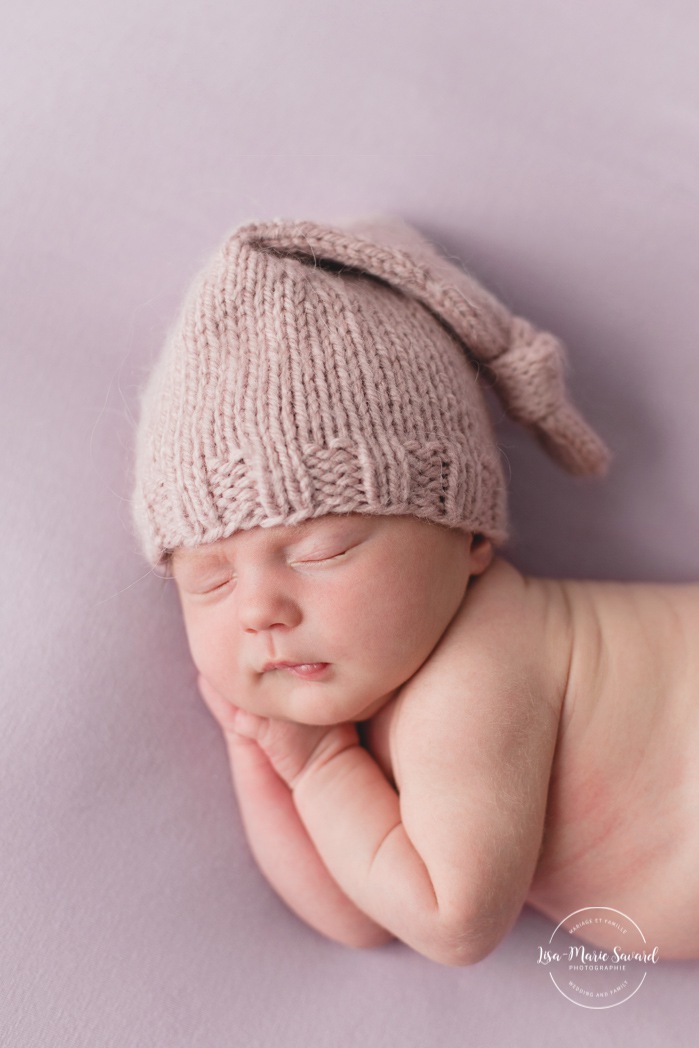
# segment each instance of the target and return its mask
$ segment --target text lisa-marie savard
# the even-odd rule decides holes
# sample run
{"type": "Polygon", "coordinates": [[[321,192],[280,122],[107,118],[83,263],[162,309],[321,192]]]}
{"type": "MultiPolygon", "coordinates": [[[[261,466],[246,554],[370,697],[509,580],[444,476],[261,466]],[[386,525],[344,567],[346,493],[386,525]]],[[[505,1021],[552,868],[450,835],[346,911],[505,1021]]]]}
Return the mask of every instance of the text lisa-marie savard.
{"type": "Polygon", "coordinates": [[[615,945],[611,952],[605,951],[591,950],[582,945],[577,946],[570,946],[566,954],[562,955],[557,952],[538,947],[537,963],[544,965],[560,962],[566,959],[570,962],[576,962],[584,964],[617,964],[634,961],[656,964],[659,958],[657,945],[651,952],[640,951],[634,952],[625,952],[615,945]]]}

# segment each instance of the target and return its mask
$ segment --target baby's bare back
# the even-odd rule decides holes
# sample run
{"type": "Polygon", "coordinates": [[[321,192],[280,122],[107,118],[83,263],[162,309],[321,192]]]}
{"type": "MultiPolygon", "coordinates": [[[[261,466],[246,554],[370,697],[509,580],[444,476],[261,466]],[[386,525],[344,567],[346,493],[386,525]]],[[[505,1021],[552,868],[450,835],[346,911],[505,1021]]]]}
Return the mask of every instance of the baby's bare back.
{"type": "MultiPolygon", "coordinates": [[[[699,956],[699,761],[699,584],[676,585],[530,580],[554,601],[563,596],[569,610],[571,663],[552,768],[543,843],[528,902],[558,921],[582,906],[612,906],[630,916],[665,957],[699,956]]],[[[600,938],[595,945],[612,945],[600,938]]]]}

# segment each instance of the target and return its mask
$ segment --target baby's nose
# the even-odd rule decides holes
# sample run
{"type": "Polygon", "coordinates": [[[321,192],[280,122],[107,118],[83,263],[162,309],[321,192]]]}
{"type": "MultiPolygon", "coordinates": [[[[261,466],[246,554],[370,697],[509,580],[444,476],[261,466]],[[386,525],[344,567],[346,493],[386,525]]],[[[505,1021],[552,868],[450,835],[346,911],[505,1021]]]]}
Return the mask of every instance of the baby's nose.
{"type": "Polygon", "coordinates": [[[292,596],[283,586],[271,579],[263,579],[258,576],[241,586],[239,582],[238,600],[239,614],[242,629],[249,634],[278,627],[291,627],[297,625],[301,617],[300,608],[292,596]]]}

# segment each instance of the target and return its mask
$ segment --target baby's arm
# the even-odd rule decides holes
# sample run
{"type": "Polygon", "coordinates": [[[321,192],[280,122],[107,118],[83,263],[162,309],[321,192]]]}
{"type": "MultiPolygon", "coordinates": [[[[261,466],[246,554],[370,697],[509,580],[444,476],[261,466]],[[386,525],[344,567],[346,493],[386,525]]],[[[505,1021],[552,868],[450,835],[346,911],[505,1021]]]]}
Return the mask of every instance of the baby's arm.
{"type": "Polygon", "coordinates": [[[274,769],[263,749],[256,741],[235,731],[236,707],[218,695],[200,675],[198,683],[202,697],[222,729],[227,747],[232,775],[239,806],[250,848],[262,872],[279,895],[295,913],[322,934],[349,946],[376,946],[391,940],[392,936],[354,905],[339,887],[324,865],[297,812],[290,788],[274,769]]]}
{"type": "Polygon", "coordinates": [[[522,578],[505,566],[482,577],[426,665],[403,688],[394,712],[393,771],[398,791],[393,788],[369,753],[361,747],[353,725],[318,728],[269,720],[242,713],[237,722],[238,730],[257,739],[293,792],[294,804],[317,850],[342,889],[362,911],[422,953],[446,964],[470,963],[486,955],[503,938],[522,908],[534,871],[542,836],[548,783],[558,724],[555,706],[543,697],[549,690],[537,678],[536,639],[529,634],[522,578]]]}

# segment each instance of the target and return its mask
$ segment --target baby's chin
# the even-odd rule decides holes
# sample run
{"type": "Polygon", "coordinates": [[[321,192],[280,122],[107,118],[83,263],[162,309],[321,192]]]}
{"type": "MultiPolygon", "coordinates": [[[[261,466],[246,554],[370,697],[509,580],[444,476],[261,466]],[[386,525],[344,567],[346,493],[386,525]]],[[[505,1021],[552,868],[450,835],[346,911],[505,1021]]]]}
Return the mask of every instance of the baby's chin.
{"type": "Polygon", "coordinates": [[[397,694],[398,688],[384,694],[367,695],[365,690],[360,689],[348,694],[347,686],[329,676],[327,680],[292,680],[289,673],[264,683],[270,684],[269,701],[275,712],[270,711],[269,715],[301,724],[326,726],[369,719],[397,694]]]}

